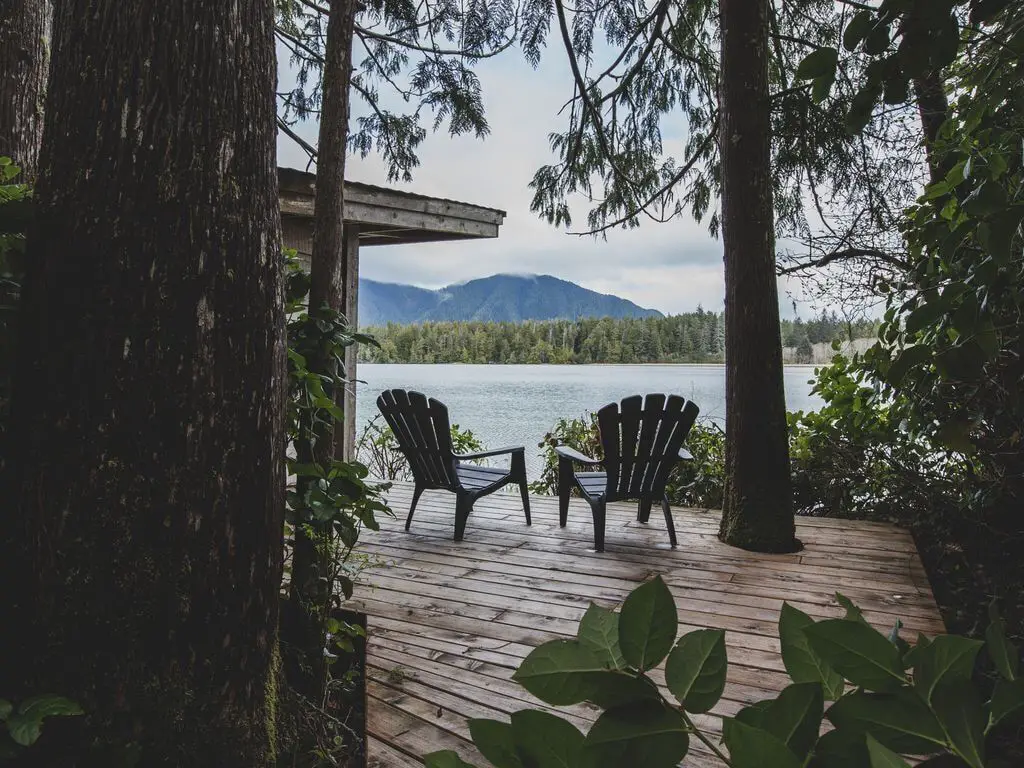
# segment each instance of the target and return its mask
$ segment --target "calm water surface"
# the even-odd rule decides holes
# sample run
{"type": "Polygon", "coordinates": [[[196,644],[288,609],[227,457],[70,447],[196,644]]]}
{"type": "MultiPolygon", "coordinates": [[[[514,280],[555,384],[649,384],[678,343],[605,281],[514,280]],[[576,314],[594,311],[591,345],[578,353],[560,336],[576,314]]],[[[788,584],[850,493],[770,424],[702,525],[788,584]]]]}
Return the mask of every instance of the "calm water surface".
{"type": "MultiPolygon", "coordinates": [[[[725,422],[725,368],[719,365],[554,365],[360,364],[357,404],[358,429],[378,413],[374,402],[382,390],[393,388],[413,389],[445,402],[453,422],[472,430],[487,448],[526,445],[529,474],[534,478],[538,470],[537,444],[560,417],[574,417],[630,395],[652,392],[679,394],[694,401],[701,409],[701,416],[725,422]]],[[[810,393],[811,366],[786,366],[785,373],[786,404],[789,410],[815,410],[822,402],[810,393]]]]}

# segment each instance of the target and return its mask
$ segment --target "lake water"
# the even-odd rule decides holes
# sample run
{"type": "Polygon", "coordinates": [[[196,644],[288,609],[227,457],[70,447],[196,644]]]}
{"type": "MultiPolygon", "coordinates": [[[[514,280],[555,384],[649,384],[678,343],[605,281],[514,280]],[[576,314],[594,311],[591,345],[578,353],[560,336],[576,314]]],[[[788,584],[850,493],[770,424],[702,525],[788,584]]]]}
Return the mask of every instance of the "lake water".
{"type": "MultiPolygon", "coordinates": [[[[486,448],[525,445],[529,475],[533,478],[539,473],[538,443],[560,417],[576,417],[627,396],[651,392],[679,394],[695,402],[701,408],[701,417],[725,423],[725,370],[723,365],[552,365],[360,364],[358,369],[357,410],[357,430],[378,413],[374,402],[381,391],[392,388],[414,389],[447,404],[452,422],[472,430],[486,448]]],[[[786,366],[784,375],[787,409],[792,410],[814,410],[822,404],[819,398],[810,394],[812,366],[786,366]]]]}

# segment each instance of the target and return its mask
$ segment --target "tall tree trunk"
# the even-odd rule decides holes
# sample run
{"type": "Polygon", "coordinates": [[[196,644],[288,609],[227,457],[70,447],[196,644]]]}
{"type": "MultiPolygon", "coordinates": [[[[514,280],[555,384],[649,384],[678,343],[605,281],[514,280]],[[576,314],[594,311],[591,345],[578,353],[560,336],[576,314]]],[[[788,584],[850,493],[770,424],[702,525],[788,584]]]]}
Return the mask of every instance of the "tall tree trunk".
{"type": "MultiPolygon", "coordinates": [[[[309,309],[312,314],[324,307],[341,312],[345,274],[344,209],[344,184],[350,104],[351,61],[356,0],[334,0],[330,6],[325,46],[314,209],[314,231],[311,259],[309,309]]],[[[290,683],[299,691],[317,699],[322,698],[327,683],[327,671],[323,651],[326,615],[330,600],[331,585],[325,580],[332,548],[324,546],[331,539],[330,525],[314,527],[312,536],[305,527],[296,527],[288,607],[289,615],[285,628],[288,645],[299,653],[291,655],[287,669],[290,683]]],[[[324,419],[315,430],[315,440],[297,445],[298,461],[326,467],[334,460],[334,426],[324,419]]],[[[336,373],[336,362],[326,355],[307,360],[310,370],[332,375],[336,373]]],[[[343,406],[343,391],[329,393],[339,406],[343,406]]],[[[299,478],[299,483],[304,486],[308,478],[299,478]]]]}
{"type": "Polygon", "coordinates": [[[21,666],[20,692],[58,692],[78,701],[89,715],[49,725],[44,735],[60,752],[49,765],[86,765],[85,751],[139,745],[145,766],[261,766],[272,760],[275,666],[283,504],[284,317],[274,125],[275,64],[271,0],[138,0],[66,0],[55,7],[53,59],[22,313],[23,329],[14,393],[15,497],[32,566],[23,581],[33,620],[31,664],[21,666]]]}
{"type": "Polygon", "coordinates": [[[759,551],[780,552],[797,550],[792,504],[774,246],[774,220],[771,179],[770,112],[768,85],[768,0],[721,0],[720,148],[722,187],[722,224],[725,272],[726,419],[726,487],[720,538],[728,544],[759,551]]]}
{"type": "MultiPolygon", "coordinates": [[[[924,144],[931,183],[944,178],[952,165],[943,161],[936,149],[935,143],[942,125],[948,116],[949,106],[944,87],[941,70],[925,67],[922,71],[916,72],[912,80],[913,92],[924,136],[924,144]]],[[[903,36],[901,48],[911,60],[927,62],[930,58],[930,49],[934,44],[937,18],[933,4],[927,0],[916,0],[907,11],[901,31],[903,36]]]]}
{"type": "Polygon", "coordinates": [[[50,27],[52,15],[50,0],[4,0],[0,5],[0,156],[10,156],[23,171],[18,181],[32,184],[36,177],[39,149],[42,138],[45,93],[49,62],[50,27]]]}
{"type": "Polygon", "coordinates": [[[913,80],[914,92],[924,136],[924,142],[930,177],[933,183],[944,179],[951,166],[945,162],[936,149],[935,144],[940,128],[947,118],[949,106],[941,78],[935,72],[913,80]]]}

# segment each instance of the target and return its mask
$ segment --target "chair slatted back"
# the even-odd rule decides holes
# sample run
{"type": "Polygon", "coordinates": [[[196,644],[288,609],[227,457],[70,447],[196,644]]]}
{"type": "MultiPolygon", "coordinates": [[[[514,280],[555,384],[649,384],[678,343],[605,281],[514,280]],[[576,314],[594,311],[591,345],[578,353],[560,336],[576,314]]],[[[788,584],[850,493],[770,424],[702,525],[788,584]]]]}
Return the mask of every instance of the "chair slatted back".
{"type": "Polygon", "coordinates": [[[416,482],[426,487],[454,490],[457,484],[448,410],[444,404],[419,392],[396,389],[383,391],[377,399],[377,406],[392,430],[402,451],[407,459],[416,482]]]}
{"type": "Polygon", "coordinates": [[[659,497],[663,494],[671,470],[678,460],[678,454],[699,412],[697,405],[677,395],[650,394],[645,397],[638,395],[605,406],[598,411],[598,421],[604,455],[603,465],[607,473],[606,498],[610,501],[648,496],[659,497]]]}

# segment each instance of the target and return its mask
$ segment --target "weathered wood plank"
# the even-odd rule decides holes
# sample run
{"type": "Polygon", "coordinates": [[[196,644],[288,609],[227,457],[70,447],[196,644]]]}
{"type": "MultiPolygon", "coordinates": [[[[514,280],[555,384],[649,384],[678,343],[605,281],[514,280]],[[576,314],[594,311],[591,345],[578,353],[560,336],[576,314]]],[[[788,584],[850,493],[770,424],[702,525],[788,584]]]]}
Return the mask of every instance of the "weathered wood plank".
{"type": "MultiPolygon", "coordinates": [[[[419,503],[412,533],[401,529],[413,488],[398,482],[388,496],[399,518],[384,521],[380,533],[366,532],[360,550],[373,564],[360,575],[354,606],[369,614],[368,675],[371,764],[375,766],[420,765],[419,755],[441,749],[455,749],[464,759],[483,764],[468,738],[467,717],[491,717],[503,720],[519,708],[544,706],[510,679],[516,667],[535,646],[549,639],[572,636],[589,602],[615,608],[636,585],[655,574],[663,575],[677,603],[681,633],[708,626],[726,629],[730,665],[727,691],[711,715],[700,717],[699,724],[713,734],[720,732],[720,716],[734,715],[741,707],[776,694],[789,682],[781,662],[776,627],[783,600],[819,619],[842,615],[833,593],[838,589],[862,606],[869,621],[885,631],[900,617],[907,635],[942,633],[944,627],[909,533],[884,524],[816,519],[798,521],[797,529],[806,549],[795,555],[760,555],[728,548],[717,540],[718,513],[674,509],[679,547],[665,547],[663,524],[638,525],[635,504],[609,504],[608,526],[615,529],[606,553],[593,552],[588,509],[574,499],[567,528],[557,526],[557,498],[532,496],[534,526],[525,526],[518,496],[498,494],[476,502],[463,543],[450,540],[454,511],[451,495],[426,493],[419,503]]],[[[559,712],[585,732],[598,713],[582,704],[559,712]]],[[[683,765],[700,767],[718,764],[697,745],[683,765]]],[[[651,674],[663,686],[661,671],[651,674]]]]}

